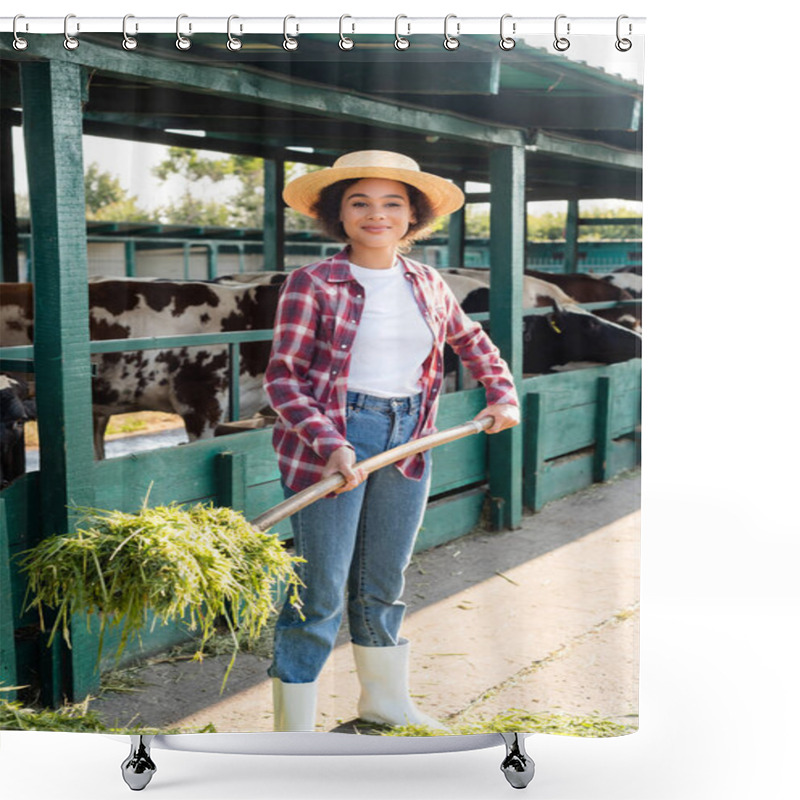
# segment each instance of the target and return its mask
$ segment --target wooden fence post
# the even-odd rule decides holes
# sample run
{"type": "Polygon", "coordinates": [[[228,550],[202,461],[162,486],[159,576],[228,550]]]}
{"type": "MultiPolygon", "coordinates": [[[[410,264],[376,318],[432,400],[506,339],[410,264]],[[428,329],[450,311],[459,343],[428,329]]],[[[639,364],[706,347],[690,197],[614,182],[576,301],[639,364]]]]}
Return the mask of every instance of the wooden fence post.
{"type": "Polygon", "coordinates": [[[612,444],[613,387],[611,376],[603,376],[598,378],[597,387],[597,403],[595,437],[594,481],[603,482],[609,479],[611,472],[609,461],[612,444]]]}
{"type": "MultiPolygon", "coordinates": [[[[524,269],[525,165],[525,152],[523,147],[508,146],[494,149],[490,155],[491,198],[491,215],[490,220],[492,289],[490,293],[490,311],[492,339],[509,365],[517,386],[521,387],[523,347],[522,322],[522,278],[524,269]]],[[[522,518],[522,490],[523,436],[522,425],[489,437],[489,488],[493,503],[493,525],[497,528],[518,528],[522,518]]]]}
{"type": "Polygon", "coordinates": [[[524,500],[525,506],[534,511],[540,510],[544,504],[543,495],[543,475],[545,467],[544,448],[544,437],[547,395],[537,392],[532,392],[525,396],[524,415],[524,431],[525,443],[524,474],[525,478],[524,485],[525,493],[524,500]]]}
{"type": "MultiPolygon", "coordinates": [[[[5,501],[0,498],[0,686],[15,686],[17,682],[16,661],[16,652],[14,638],[15,629],[10,564],[10,545],[8,534],[5,505],[5,501]]],[[[3,690],[0,694],[0,700],[13,701],[16,697],[16,692],[3,690]]]]}
{"type": "Polygon", "coordinates": [[[218,505],[229,507],[236,511],[245,513],[246,503],[246,453],[222,452],[217,455],[218,505]]]}
{"type": "Polygon", "coordinates": [[[285,214],[282,196],[284,185],[284,162],[266,158],[263,163],[264,175],[263,249],[263,269],[269,271],[281,271],[285,270],[284,257],[284,242],[285,214]]]}
{"type": "MultiPolygon", "coordinates": [[[[448,223],[448,240],[447,244],[448,260],[447,266],[450,268],[462,268],[465,266],[464,261],[466,226],[466,221],[465,207],[462,208],[451,214],[448,223]]],[[[456,185],[463,190],[464,186],[463,181],[456,181],[456,185]]]]}
{"type": "MultiPolygon", "coordinates": [[[[22,62],[21,68],[23,123],[30,195],[33,258],[35,266],[34,309],[36,329],[34,347],[41,462],[40,470],[42,535],[63,534],[75,528],[77,506],[92,507],[94,496],[94,478],[88,310],[88,280],[82,140],[82,67],[65,61],[22,62]]],[[[83,618],[73,619],[72,651],[65,650],[58,640],[49,651],[44,649],[40,671],[43,684],[43,701],[57,707],[64,695],[74,698],[87,694],[96,684],[95,653],[83,618]]]]}

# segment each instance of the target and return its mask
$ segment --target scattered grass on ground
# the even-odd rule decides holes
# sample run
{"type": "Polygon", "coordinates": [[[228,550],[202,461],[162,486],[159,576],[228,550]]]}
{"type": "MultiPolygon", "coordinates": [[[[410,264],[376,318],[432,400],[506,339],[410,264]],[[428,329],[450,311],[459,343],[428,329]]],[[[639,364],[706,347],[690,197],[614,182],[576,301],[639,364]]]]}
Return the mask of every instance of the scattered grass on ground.
{"type": "Polygon", "coordinates": [[[620,724],[612,720],[598,716],[578,716],[552,712],[535,714],[518,709],[511,709],[488,719],[482,718],[451,723],[446,721],[450,731],[444,732],[417,725],[400,726],[382,729],[381,734],[391,736],[415,736],[460,735],[513,732],[539,733],[596,738],[608,738],[630,734],[637,729],[633,726],[620,724]]]}
{"type": "MultiPolygon", "coordinates": [[[[88,707],[94,698],[90,696],[78,703],[67,703],[56,709],[49,709],[26,705],[20,701],[12,701],[4,699],[0,696],[0,730],[38,731],[55,732],[84,732],[118,734],[204,733],[214,733],[216,730],[212,723],[202,728],[189,728],[159,729],[134,726],[119,728],[105,725],[97,713],[88,707]]],[[[0,692],[24,687],[0,687],[0,692]]]]}

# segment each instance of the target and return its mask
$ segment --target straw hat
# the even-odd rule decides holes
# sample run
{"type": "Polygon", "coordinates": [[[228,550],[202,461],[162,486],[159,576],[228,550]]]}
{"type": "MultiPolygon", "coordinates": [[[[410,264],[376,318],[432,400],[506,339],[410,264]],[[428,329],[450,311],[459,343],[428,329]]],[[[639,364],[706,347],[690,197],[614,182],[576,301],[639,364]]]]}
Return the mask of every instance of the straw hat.
{"type": "Polygon", "coordinates": [[[353,151],[338,158],[331,167],[308,173],[293,180],[284,188],[283,199],[292,208],[310,217],[316,216],[311,209],[317,200],[322,189],[341,180],[368,178],[380,178],[400,181],[415,187],[426,195],[436,216],[442,216],[453,212],[464,204],[464,193],[455,185],[440,177],[421,171],[416,161],[399,153],[379,150],[353,151]]]}

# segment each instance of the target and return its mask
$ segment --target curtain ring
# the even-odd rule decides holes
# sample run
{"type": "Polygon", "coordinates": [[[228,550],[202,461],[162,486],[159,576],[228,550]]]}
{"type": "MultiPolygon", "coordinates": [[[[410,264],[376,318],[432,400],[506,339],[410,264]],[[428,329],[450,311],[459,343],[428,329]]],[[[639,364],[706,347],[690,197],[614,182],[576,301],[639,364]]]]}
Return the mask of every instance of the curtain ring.
{"type": "MultiPolygon", "coordinates": [[[[125,50],[130,51],[135,50],[138,44],[136,38],[129,36],[127,32],[127,20],[135,18],[131,13],[124,16],[122,24],[122,33],[123,35],[122,46],[125,50]]],[[[138,24],[136,24],[136,30],[138,30],[138,24]]]]}
{"type": "MultiPolygon", "coordinates": [[[[345,14],[340,17],[339,24],[339,34],[340,38],[338,44],[341,50],[346,51],[352,50],[355,44],[353,40],[343,35],[343,23],[345,19],[353,19],[350,15],[345,14]]],[[[354,31],[354,24],[353,29],[354,31]]]]}
{"type": "MultiPolygon", "coordinates": [[[[20,51],[25,50],[28,46],[28,42],[26,39],[19,36],[17,30],[17,23],[19,19],[25,19],[25,15],[17,14],[13,19],[12,32],[13,30],[13,41],[12,43],[15,50],[20,51]]],[[[27,32],[27,22],[25,26],[27,32]]]]}
{"type": "MultiPolygon", "coordinates": [[[[506,19],[512,18],[512,14],[505,14],[501,16],[500,25],[500,39],[499,44],[500,48],[506,51],[513,49],[516,43],[514,38],[505,36],[504,33],[504,24],[506,19]]],[[[512,23],[512,33],[516,34],[516,23],[512,23]]]]}
{"type": "MultiPolygon", "coordinates": [[[[239,51],[242,47],[242,41],[238,38],[234,37],[231,32],[231,24],[234,19],[239,19],[239,17],[235,15],[228,16],[227,27],[227,32],[228,40],[226,44],[227,49],[232,52],[239,51]]],[[[240,35],[241,33],[241,25],[240,27],[240,35]]]]}
{"type": "MultiPolygon", "coordinates": [[[[394,47],[399,51],[407,50],[410,46],[410,41],[406,38],[400,36],[399,31],[399,19],[407,19],[407,15],[398,15],[395,19],[395,38],[394,47]]],[[[406,23],[408,28],[407,35],[410,35],[410,23],[406,23]]]]}
{"type": "MultiPolygon", "coordinates": [[[[65,16],[64,23],[64,40],[63,44],[64,48],[71,51],[77,49],[79,42],[77,38],[68,34],[68,24],[70,19],[77,16],[74,14],[69,14],[65,16]]],[[[79,25],[76,24],[76,31],[79,30],[79,25]]]]}
{"type": "MultiPolygon", "coordinates": [[[[284,37],[283,48],[288,51],[293,51],[298,49],[298,40],[289,36],[288,33],[288,21],[297,18],[291,15],[287,15],[284,19],[283,32],[284,37]]],[[[296,27],[296,33],[299,33],[299,24],[296,27]]]]}
{"type": "MultiPolygon", "coordinates": [[[[190,39],[182,35],[180,28],[181,19],[188,18],[188,14],[179,14],[176,20],[176,47],[180,50],[185,51],[191,48],[192,44],[190,39]]],[[[189,30],[191,33],[191,22],[189,25],[189,30]]]]}
{"type": "MultiPolygon", "coordinates": [[[[450,19],[457,19],[457,15],[453,14],[449,14],[445,17],[444,24],[444,39],[443,44],[444,48],[450,51],[456,50],[459,47],[460,43],[458,39],[448,33],[448,24],[450,19]]],[[[460,31],[460,23],[456,22],[456,36],[460,31]]]]}
{"type": "MultiPolygon", "coordinates": [[[[288,21],[297,18],[291,15],[287,15],[284,19],[283,33],[284,35],[283,48],[288,51],[293,51],[298,49],[298,40],[289,36],[287,31],[288,21]]],[[[296,33],[299,33],[299,24],[296,27],[296,33]]]]}
{"type": "MultiPolygon", "coordinates": [[[[631,40],[627,38],[623,38],[620,36],[621,20],[628,19],[628,15],[619,15],[616,21],[616,37],[615,48],[621,52],[626,52],[630,50],[632,46],[631,40]]],[[[628,23],[628,34],[630,35],[632,31],[631,23],[628,23]]]]}
{"type": "MultiPolygon", "coordinates": [[[[555,40],[553,44],[554,48],[559,51],[562,52],[566,51],[570,46],[570,42],[567,38],[559,36],[558,28],[560,19],[565,19],[567,15],[560,14],[555,17],[554,26],[554,32],[555,40]]],[[[569,34],[570,30],[570,23],[568,22],[566,26],[566,33],[569,34]]]]}

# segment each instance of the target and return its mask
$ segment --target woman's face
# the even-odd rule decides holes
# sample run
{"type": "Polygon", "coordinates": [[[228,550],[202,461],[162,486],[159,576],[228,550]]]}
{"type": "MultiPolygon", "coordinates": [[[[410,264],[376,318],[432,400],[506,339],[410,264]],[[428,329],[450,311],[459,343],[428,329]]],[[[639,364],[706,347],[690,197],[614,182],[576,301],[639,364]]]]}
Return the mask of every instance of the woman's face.
{"type": "Polygon", "coordinates": [[[340,210],[340,218],[349,241],[353,247],[384,248],[394,248],[403,240],[410,225],[416,222],[416,216],[410,203],[406,186],[402,182],[376,178],[366,178],[358,181],[347,188],[342,198],[340,210]]]}

